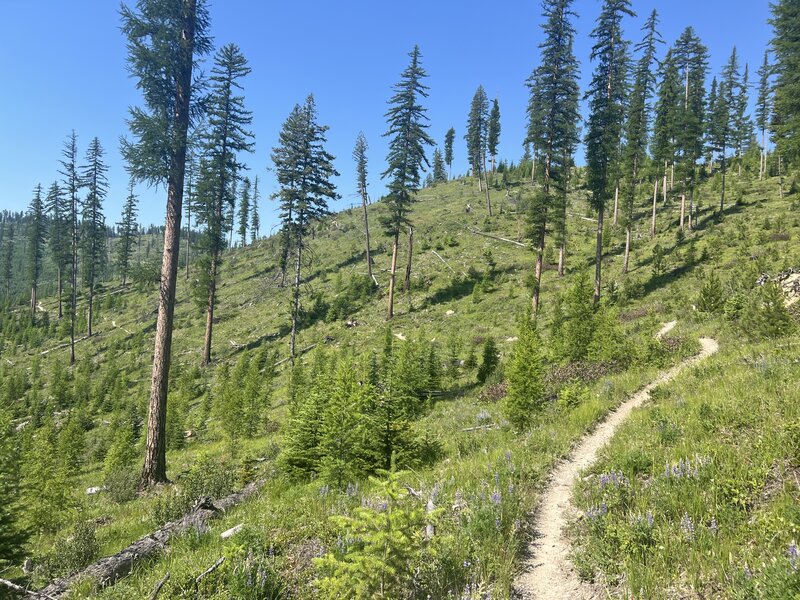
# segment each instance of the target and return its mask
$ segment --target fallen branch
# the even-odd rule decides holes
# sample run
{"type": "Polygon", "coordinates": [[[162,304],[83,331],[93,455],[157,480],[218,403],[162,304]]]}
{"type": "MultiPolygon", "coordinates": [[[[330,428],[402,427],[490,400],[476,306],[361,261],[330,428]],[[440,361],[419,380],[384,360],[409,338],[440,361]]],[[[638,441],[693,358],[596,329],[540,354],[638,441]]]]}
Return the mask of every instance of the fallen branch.
{"type": "Polygon", "coordinates": [[[16,592],[25,596],[34,598],[45,599],[51,599],[54,597],[48,595],[36,592],[25,588],[5,579],[0,578],[0,584],[16,592]]]}
{"type": "Polygon", "coordinates": [[[148,600],[156,600],[156,599],[164,585],[166,584],[170,577],[170,572],[166,572],[165,576],[158,582],[150,596],[148,600]]]}
{"type": "Polygon", "coordinates": [[[61,598],[73,584],[82,579],[93,579],[99,585],[104,587],[112,585],[131,572],[134,563],[151,557],[162,551],[167,545],[170,539],[187,530],[202,528],[205,523],[253,496],[264,484],[266,480],[262,479],[251,483],[241,490],[213,503],[209,498],[197,503],[195,508],[178,520],[167,523],[161,528],[148,535],[141,538],[116,554],[103,558],[77,573],[67,577],[57,579],[37,593],[42,597],[51,598],[61,598]]]}
{"type": "MultiPolygon", "coordinates": [[[[318,345],[316,343],[299,350],[297,354],[300,355],[306,353],[318,345]]],[[[292,360],[292,357],[287,357],[274,363],[274,367],[277,367],[283,364],[292,360]]]]}
{"type": "Polygon", "coordinates": [[[474,234],[479,235],[500,241],[510,243],[523,248],[529,247],[525,244],[517,241],[502,237],[493,235],[479,231],[471,227],[467,226],[466,229],[474,234]]]}
{"type": "Polygon", "coordinates": [[[467,432],[483,430],[487,430],[496,428],[498,426],[497,425],[493,423],[491,424],[478,426],[462,429],[462,432],[467,432]]]}
{"type": "Polygon", "coordinates": [[[210,567],[198,576],[195,579],[195,585],[199,584],[202,579],[210,574],[214,571],[221,565],[222,565],[225,560],[225,556],[222,556],[210,567]]]}
{"type": "Polygon", "coordinates": [[[579,219],[591,222],[597,222],[597,219],[595,219],[579,215],[572,213],[567,213],[568,215],[579,219]]]}
{"type": "MultiPolygon", "coordinates": [[[[48,349],[41,352],[40,353],[41,356],[47,355],[49,353],[60,349],[65,348],[70,346],[70,342],[66,342],[48,349]]],[[[74,339],[76,344],[89,338],[85,336],[80,338],[74,339]]]]}
{"type": "MultiPolygon", "coordinates": [[[[434,254],[439,260],[443,262],[452,273],[455,273],[454,269],[445,261],[442,256],[438,254],[435,250],[431,250],[432,254],[434,254]]],[[[462,271],[461,273],[464,277],[468,277],[468,275],[462,271]]]]}

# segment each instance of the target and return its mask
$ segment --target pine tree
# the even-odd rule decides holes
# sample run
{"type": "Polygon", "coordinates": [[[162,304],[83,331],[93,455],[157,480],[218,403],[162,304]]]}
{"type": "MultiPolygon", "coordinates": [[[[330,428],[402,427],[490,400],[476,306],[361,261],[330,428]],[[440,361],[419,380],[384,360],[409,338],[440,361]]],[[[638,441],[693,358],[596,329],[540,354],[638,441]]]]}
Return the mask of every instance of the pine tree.
{"type": "Polygon", "coordinates": [[[13,275],[14,228],[13,224],[9,224],[3,228],[4,234],[2,248],[2,255],[0,258],[0,268],[2,268],[2,275],[5,286],[5,299],[7,303],[11,301],[11,290],[13,275]]]}
{"type": "Polygon", "coordinates": [[[19,486],[20,463],[19,458],[20,450],[12,425],[11,415],[4,408],[0,408],[0,570],[17,563],[22,557],[23,546],[26,538],[25,532],[20,521],[21,514],[19,502],[20,491],[19,486]]]}
{"type": "Polygon", "coordinates": [[[769,22],[773,28],[773,36],[771,46],[775,56],[773,71],[775,77],[774,88],[772,129],[779,159],[796,159],[800,153],[800,41],[797,34],[797,24],[800,17],[800,4],[795,0],[777,0],[769,5],[772,16],[769,22]]]}
{"type": "Polygon", "coordinates": [[[131,265],[131,259],[133,254],[135,237],[138,226],[136,221],[138,200],[134,192],[133,182],[129,186],[129,192],[124,204],[122,212],[121,220],[118,224],[119,240],[116,247],[116,251],[117,266],[122,277],[122,286],[126,284],[131,265]]]}
{"type": "Polygon", "coordinates": [[[427,97],[429,88],[421,82],[427,75],[420,63],[421,53],[417,45],[410,54],[411,62],[401,75],[400,82],[393,87],[394,93],[389,101],[390,107],[386,114],[388,129],[384,136],[391,137],[387,159],[387,167],[381,177],[390,179],[387,199],[388,215],[380,219],[387,235],[393,240],[388,299],[388,318],[392,319],[394,312],[394,295],[399,237],[404,228],[409,227],[411,207],[420,186],[421,174],[430,165],[425,155],[425,145],[432,146],[433,142],[426,130],[429,126],[427,122],[426,109],[419,104],[419,99],[427,97]]]}
{"type": "Polygon", "coordinates": [[[749,68],[746,63],[744,69],[741,79],[737,84],[737,91],[734,101],[734,136],[735,140],[736,156],[738,160],[738,172],[741,176],[743,158],[753,138],[754,133],[753,128],[753,123],[748,113],[749,99],[749,68]]]}
{"type": "Polygon", "coordinates": [[[540,339],[537,331],[535,322],[528,318],[521,322],[518,340],[515,344],[506,369],[506,375],[508,383],[508,391],[503,404],[503,410],[510,423],[518,430],[523,430],[529,427],[536,416],[537,410],[543,406],[544,398],[543,362],[540,339]]]}
{"type": "MultiPolygon", "coordinates": [[[[663,163],[663,173],[662,190],[664,203],[667,198],[667,182],[668,168],[675,163],[677,154],[677,142],[679,134],[681,107],[683,105],[684,89],[675,56],[674,49],[669,48],[661,65],[660,74],[661,78],[655,110],[655,115],[651,148],[651,152],[655,168],[659,171],[663,163]]],[[[651,236],[655,236],[655,209],[651,229],[651,236]]]]}
{"type": "Polygon", "coordinates": [[[93,330],[94,289],[98,278],[103,268],[106,255],[105,247],[106,241],[106,230],[102,204],[107,194],[108,186],[106,174],[108,167],[103,161],[104,150],[96,136],[90,143],[86,156],[86,164],[82,167],[81,180],[82,184],[87,190],[87,195],[82,204],[82,230],[81,234],[82,256],[82,261],[84,272],[83,280],[88,290],[88,308],[87,329],[88,336],[92,336],[93,330]]]}
{"type": "Polygon", "coordinates": [[[623,267],[623,274],[628,271],[635,203],[637,186],[640,181],[640,172],[646,161],[652,108],[651,103],[656,81],[653,66],[656,60],[656,45],[663,42],[658,31],[658,15],[654,9],[643,28],[645,34],[643,39],[634,49],[641,54],[634,70],[634,82],[629,99],[625,129],[626,144],[623,157],[626,171],[629,175],[627,183],[627,192],[623,202],[626,221],[626,240],[623,267]]]}
{"type": "Polygon", "coordinates": [[[573,51],[575,31],[572,21],[575,17],[571,0],[547,0],[543,5],[545,22],[541,25],[546,38],[540,45],[541,61],[527,81],[530,92],[528,107],[528,128],[526,140],[543,153],[544,175],[542,189],[538,192],[531,210],[530,220],[532,241],[536,251],[535,278],[532,301],[533,313],[538,312],[545,240],[548,220],[558,224],[563,259],[566,231],[566,197],[570,165],[578,140],[578,84],[579,66],[573,51]]]}
{"type": "Polygon", "coordinates": [[[301,272],[306,239],[314,222],[329,214],[328,202],[340,198],[330,178],[339,175],[333,165],[334,157],[324,149],[328,127],[317,124],[317,112],[313,96],[309,95],[303,106],[296,105],[283,125],[279,138],[279,146],[273,149],[272,158],[280,188],[276,195],[280,203],[280,215],[285,231],[291,234],[291,239],[294,246],[295,272],[292,297],[292,321],[290,347],[290,355],[293,361],[296,354],[296,339],[300,314],[300,290],[302,281],[301,272]]]}
{"type": "Polygon", "coordinates": [[[758,70],[759,79],[758,92],[755,112],[756,116],[756,124],[761,133],[761,159],[759,167],[759,180],[763,180],[766,170],[768,146],[767,145],[767,132],[772,103],[772,90],[771,83],[772,67],[769,60],[769,50],[764,53],[763,65],[758,70]]]}
{"type": "Polygon", "coordinates": [[[734,47],[727,63],[723,69],[717,89],[717,96],[713,114],[709,115],[714,124],[710,128],[712,135],[712,148],[720,153],[722,180],[720,202],[720,217],[723,213],[725,201],[727,165],[727,150],[736,146],[736,99],[740,76],[738,59],[736,47],[734,47]]]}
{"type": "Polygon", "coordinates": [[[492,103],[492,108],[489,117],[487,129],[487,147],[491,161],[491,171],[494,175],[495,169],[495,163],[501,130],[499,101],[495,98],[492,103]]]}
{"type": "Polygon", "coordinates": [[[258,240],[260,224],[259,207],[258,203],[260,199],[260,195],[258,185],[258,176],[256,176],[254,180],[253,189],[252,203],[250,212],[251,214],[250,233],[251,237],[251,244],[254,244],[258,240]]]}
{"type": "Polygon", "coordinates": [[[167,195],[165,233],[149,407],[146,453],[141,483],[146,486],[166,482],[165,439],[166,409],[179,250],[185,167],[189,126],[193,116],[202,116],[202,104],[198,103],[197,84],[191,77],[196,58],[208,53],[211,49],[208,14],[204,0],[138,0],[136,13],[129,6],[122,5],[122,29],[127,38],[129,68],[143,94],[146,108],[131,108],[128,125],[137,142],[123,141],[122,152],[134,181],[165,184],[167,195]]]}
{"type": "Polygon", "coordinates": [[[445,165],[442,153],[439,148],[435,148],[433,156],[433,183],[443,183],[447,181],[447,173],[445,169],[445,165]]]}
{"type": "Polygon", "coordinates": [[[22,498],[25,508],[25,523],[32,532],[41,533],[54,531],[63,519],[63,512],[67,507],[66,481],[64,472],[58,468],[56,451],[53,441],[53,428],[49,424],[37,430],[31,447],[24,456],[22,472],[22,498]]]}
{"type": "Polygon", "coordinates": [[[452,127],[446,132],[444,146],[444,160],[448,167],[448,179],[452,178],[453,147],[455,136],[455,129],[452,127]]]}
{"type": "MultiPolygon", "coordinates": [[[[253,135],[247,128],[252,121],[251,112],[245,109],[243,96],[237,94],[242,88],[241,80],[251,72],[244,56],[236,44],[227,44],[216,53],[210,79],[211,87],[208,105],[208,128],[202,136],[203,149],[195,210],[195,223],[205,227],[201,243],[204,253],[201,276],[198,281],[206,299],[206,325],[202,358],[202,366],[210,364],[214,316],[217,299],[216,290],[222,252],[225,247],[225,233],[233,230],[233,211],[236,192],[235,185],[241,165],[238,161],[238,153],[253,151],[253,135]]],[[[244,220],[246,233],[247,214],[244,220]]]]}
{"type": "Polygon", "coordinates": [[[367,185],[367,159],[366,152],[368,147],[366,139],[363,132],[359,132],[353,152],[353,158],[356,163],[356,174],[358,193],[361,199],[363,212],[366,243],[366,258],[368,275],[371,280],[375,281],[372,270],[372,263],[370,243],[369,223],[367,207],[369,200],[367,185]]]}
{"type": "Polygon", "coordinates": [[[31,286],[31,300],[30,304],[31,318],[35,319],[37,304],[37,291],[38,281],[41,274],[46,234],[45,212],[42,187],[39,183],[34,190],[34,195],[28,210],[28,243],[29,247],[28,256],[28,275],[31,286]]]}
{"type": "Polygon", "coordinates": [[[57,279],[56,284],[56,289],[58,304],[58,319],[63,318],[63,278],[70,262],[70,248],[68,211],[67,200],[63,194],[57,182],[53,182],[50,187],[46,199],[46,208],[48,215],[49,229],[48,233],[50,253],[56,268],[57,279]]]}
{"type": "Polygon", "coordinates": [[[242,187],[239,206],[239,222],[238,233],[241,239],[241,244],[243,248],[247,245],[247,235],[250,223],[251,197],[251,183],[249,178],[245,177],[242,182],[242,187]]]}
{"type": "Polygon", "coordinates": [[[689,225],[691,229],[694,218],[694,191],[696,186],[697,172],[696,164],[704,152],[706,103],[705,93],[705,83],[708,72],[708,50],[701,42],[692,28],[688,26],[677,40],[674,47],[674,55],[678,71],[682,73],[683,85],[683,101],[678,103],[678,123],[676,139],[678,152],[679,178],[683,183],[684,194],[688,189],[689,199],[689,225]]]}
{"type": "Polygon", "coordinates": [[[604,217],[606,201],[613,181],[613,173],[620,144],[626,97],[628,60],[627,49],[628,45],[622,36],[621,20],[625,15],[636,16],[630,7],[630,0],[604,0],[600,16],[591,36],[594,40],[590,58],[597,63],[586,97],[589,99],[589,110],[588,129],[585,141],[588,177],[588,186],[591,191],[591,205],[597,212],[594,301],[596,307],[600,301],[604,217]]]}
{"type": "Polygon", "coordinates": [[[66,192],[67,206],[66,220],[68,224],[67,231],[70,247],[70,288],[71,292],[70,305],[70,364],[75,364],[75,325],[77,306],[77,280],[79,237],[79,202],[78,193],[81,186],[81,179],[78,172],[77,161],[77,136],[73,130],[64,145],[62,152],[63,157],[60,163],[63,170],[59,171],[63,178],[64,191],[66,192]]]}
{"type": "Polygon", "coordinates": [[[493,216],[488,188],[485,178],[486,168],[486,158],[488,135],[489,107],[489,101],[483,86],[479,85],[472,99],[467,124],[467,132],[465,136],[468,162],[472,169],[473,175],[477,177],[479,190],[483,192],[485,188],[488,215],[493,216]]]}

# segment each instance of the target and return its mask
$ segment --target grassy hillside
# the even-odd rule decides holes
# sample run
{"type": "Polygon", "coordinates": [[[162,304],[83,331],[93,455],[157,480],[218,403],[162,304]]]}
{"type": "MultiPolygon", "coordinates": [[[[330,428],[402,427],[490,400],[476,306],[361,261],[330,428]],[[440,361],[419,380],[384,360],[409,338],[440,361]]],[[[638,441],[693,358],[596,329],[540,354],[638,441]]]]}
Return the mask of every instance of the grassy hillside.
{"type": "MultiPolygon", "coordinates": [[[[539,324],[548,369],[547,400],[529,431],[517,434],[502,416],[503,368],[518,336],[518,321],[529,304],[533,251],[474,232],[523,241],[526,184],[491,192],[498,215],[488,219],[474,183],[461,180],[422,190],[414,212],[415,242],[411,292],[399,296],[389,335],[395,347],[433,348],[444,375],[409,428],[421,450],[402,477],[397,512],[434,526],[435,536],[408,549],[412,577],[402,583],[413,597],[508,597],[519,554],[528,539],[527,518],[549,469],[595,422],[664,367],[694,352],[699,334],[717,336],[724,350],[712,365],[684,376],[659,398],[658,417],[636,417],[598,470],[622,469],[637,510],[646,512],[649,477],[680,458],[711,455],[704,445],[725,440],[731,466],[754,440],[767,438],[785,395],[772,383],[763,393],[769,397],[745,427],[733,427],[747,442],[719,435],[752,395],[757,374],[741,357],[773,359],[788,379],[794,368],[777,360],[782,351],[755,339],[766,332],[749,324],[768,320],[752,298],[757,277],[800,265],[793,195],[779,200],[776,180],[755,181],[733,178],[738,202],[716,219],[715,179],[707,182],[701,193],[698,228],[677,233],[678,206],[659,206],[658,236],[650,239],[647,199],[643,199],[635,229],[631,273],[622,276],[622,226],[607,228],[604,270],[608,342],[590,361],[569,362],[559,354],[565,330],[550,334],[564,307],[554,299],[575,288],[578,275],[592,264],[595,226],[581,191],[571,194],[567,277],[558,277],[553,264],[557,252],[548,247],[539,324]],[[483,348],[489,337],[498,345],[502,367],[483,384],[475,382],[483,348]],[[707,306],[699,297],[714,271],[723,301],[707,306]],[[676,334],[658,344],[651,339],[661,322],[678,318],[676,334]],[[693,399],[716,416],[720,422],[694,416],[693,399]]],[[[32,579],[38,584],[55,574],[74,571],[90,556],[112,554],[188,507],[198,494],[217,496],[259,477],[268,480],[258,496],[205,529],[180,538],[156,561],[140,565],[130,577],[99,593],[86,581],[76,595],[135,599],[147,596],[168,571],[164,597],[194,594],[194,578],[223,555],[227,561],[200,585],[201,597],[312,597],[331,566],[313,559],[350,552],[346,525],[331,515],[382,518],[381,501],[390,494],[382,480],[359,477],[340,485],[287,472],[280,460],[299,391],[310,394],[282,363],[260,397],[257,432],[231,439],[225,384],[241,387],[237,366],[247,360],[266,366],[286,356],[291,290],[279,286],[277,237],[225,254],[221,275],[212,368],[199,369],[205,318],[191,298],[191,280],[179,286],[173,354],[169,476],[176,484],[143,497],[124,494],[131,481],[119,481],[120,493],[85,494],[86,488],[104,485],[104,466],[116,452],[132,474],[138,469],[149,378],[157,290],[111,289],[104,291],[94,337],[77,343],[78,366],[68,370],[63,328],[51,317],[47,332],[27,333],[20,316],[4,316],[3,400],[13,409],[25,457],[32,457],[44,430],[59,444],[71,416],[85,431],[79,470],[65,477],[63,508],[31,540],[28,550],[39,567],[32,579]],[[241,522],[244,531],[222,543],[219,533],[241,522]],[[127,446],[121,435],[133,431],[127,446]]],[[[311,263],[304,267],[304,317],[297,347],[314,349],[303,356],[306,377],[321,377],[346,360],[363,367],[386,346],[385,297],[366,288],[360,210],[337,214],[320,224],[310,244],[311,263]]],[[[730,549],[755,533],[749,518],[764,506],[748,499],[742,506],[715,510],[721,539],[710,556],[685,547],[686,577],[664,566],[671,548],[637,553],[604,537],[606,531],[578,529],[584,574],[602,571],[626,594],[715,581],[713,590],[737,590],[713,566],[724,559],[758,572],[757,561],[783,560],[793,533],[789,526],[772,539],[738,554],[730,549]],[[612,567],[628,551],[641,559],[627,558],[622,569],[612,567]]],[[[758,461],[759,480],[746,469],[728,467],[729,496],[717,495],[713,502],[740,502],[739,486],[754,498],[775,481],[775,460],[790,460],[786,444],[770,443],[758,461]]],[[[798,496],[782,470],[782,490],[768,497],[771,533],[781,518],[797,527],[797,514],[786,507],[798,496]]],[[[376,278],[385,287],[390,256],[388,239],[373,233],[376,278]]],[[[384,207],[377,202],[369,207],[373,232],[384,207]]],[[[675,507],[657,522],[674,530],[675,507]]],[[[689,513],[695,524],[706,514],[697,503],[689,513]]],[[[45,299],[44,306],[52,316],[56,307],[45,299]]],[[[588,490],[587,506],[598,499],[588,490]]]]}

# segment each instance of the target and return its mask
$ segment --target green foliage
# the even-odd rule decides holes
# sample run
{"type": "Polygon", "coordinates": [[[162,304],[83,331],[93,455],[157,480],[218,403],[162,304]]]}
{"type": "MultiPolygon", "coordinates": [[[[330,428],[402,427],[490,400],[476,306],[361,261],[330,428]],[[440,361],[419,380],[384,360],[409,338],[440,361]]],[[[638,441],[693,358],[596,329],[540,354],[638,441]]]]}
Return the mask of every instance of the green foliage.
{"type": "Polygon", "coordinates": [[[592,287],[587,273],[585,271],[578,274],[564,296],[557,299],[553,319],[551,323],[551,338],[556,357],[571,361],[579,360],[586,357],[593,334],[593,324],[594,312],[592,304],[592,287]]]}
{"type": "Polygon", "coordinates": [[[59,432],[57,445],[58,455],[61,461],[63,469],[68,476],[72,476],[78,474],[84,461],[84,455],[86,447],[85,434],[84,427],[79,416],[71,416],[59,432]]]}
{"type": "Polygon", "coordinates": [[[19,464],[16,458],[19,452],[18,441],[15,437],[10,416],[5,409],[0,408],[0,569],[17,560],[21,557],[23,544],[26,536],[20,520],[21,507],[18,503],[20,492],[18,480],[19,476],[19,464]]]}
{"type": "Polygon", "coordinates": [[[717,313],[721,311],[725,303],[724,291],[720,280],[716,273],[712,270],[706,277],[699,294],[697,302],[697,310],[710,313],[717,313]]]}
{"type": "Polygon", "coordinates": [[[94,524],[84,521],[77,521],[69,534],[58,538],[51,552],[44,557],[42,567],[48,578],[53,578],[72,574],[79,571],[94,561],[100,554],[100,545],[96,535],[96,529],[94,524]]]}
{"type": "Polygon", "coordinates": [[[424,543],[422,534],[425,517],[422,508],[411,500],[401,481],[405,473],[383,473],[385,480],[373,480],[376,486],[376,498],[369,505],[356,508],[351,516],[332,516],[331,520],[340,531],[341,546],[315,562],[321,576],[318,582],[320,590],[324,597],[336,598],[343,597],[366,600],[376,598],[387,599],[401,597],[411,580],[413,573],[412,565],[419,559],[424,543]]]}
{"type": "Polygon", "coordinates": [[[231,493],[234,489],[235,477],[235,470],[231,464],[218,458],[213,458],[206,454],[200,454],[186,473],[176,481],[176,486],[158,498],[153,509],[153,516],[156,524],[162,524],[175,519],[188,512],[197,501],[202,498],[220,499],[231,493]]]}
{"type": "Polygon", "coordinates": [[[748,336],[755,339],[766,338],[774,338],[784,336],[795,330],[795,325],[785,304],[785,297],[781,287],[772,281],[768,281],[762,286],[756,289],[756,293],[752,294],[741,320],[741,326],[748,336]]]}
{"type": "Polygon", "coordinates": [[[523,430],[529,427],[543,406],[544,399],[543,362],[541,343],[535,324],[526,317],[519,327],[518,339],[511,354],[505,371],[508,384],[507,394],[503,401],[503,410],[506,417],[515,429],[523,430]]]}
{"type": "Polygon", "coordinates": [[[481,363],[477,373],[477,379],[479,383],[485,383],[489,377],[497,368],[499,364],[500,355],[495,342],[493,338],[489,337],[484,342],[483,346],[481,363]]]}
{"type": "Polygon", "coordinates": [[[69,506],[67,498],[67,481],[63,470],[58,468],[56,450],[53,440],[54,433],[51,425],[47,424],[37,431],[30,448],[25,454],[22,481],[22,496],[25,507],[25,525],[32,531],[37,533],[52,532],[60,525],[64,518],[66,510],[69,506]]]}

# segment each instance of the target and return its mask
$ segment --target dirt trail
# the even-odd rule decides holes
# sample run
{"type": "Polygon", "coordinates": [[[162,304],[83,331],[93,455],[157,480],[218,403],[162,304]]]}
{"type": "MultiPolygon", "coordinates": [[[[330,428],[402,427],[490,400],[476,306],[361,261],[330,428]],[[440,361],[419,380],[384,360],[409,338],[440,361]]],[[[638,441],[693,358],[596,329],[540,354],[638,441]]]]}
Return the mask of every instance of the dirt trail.
{"type": "MultiPolygon", "coordinates": [[[[650,392],[657,386],[673,379],[679,372],[716,352],[719,346],[714,339],[700,338],[702,348],[700,353],[662,373],[653,381],[640,390],[608,416],[594,431],[583,438],[567,459],[556,468],[541,499],[540,507],[535,517],[534,528],[537,537],[531,542],[524,569],[515,582],[515,597],[527,600],[590,600],[608,598],[608,594],[598,586],[591,586],[580,581],[569,559],[570,545],[563,535],[563,530],[568,521],[576,514],[576,509],[570,504],[571,488],[580,471],[590,466],[596,459],[598,451],[611,439],[616,430],[634,409],[642,405],[649,397],[650,392]]],[[[674,327],[675,321],[664,325],[657,337],[663,336],[674,327]]]]}

